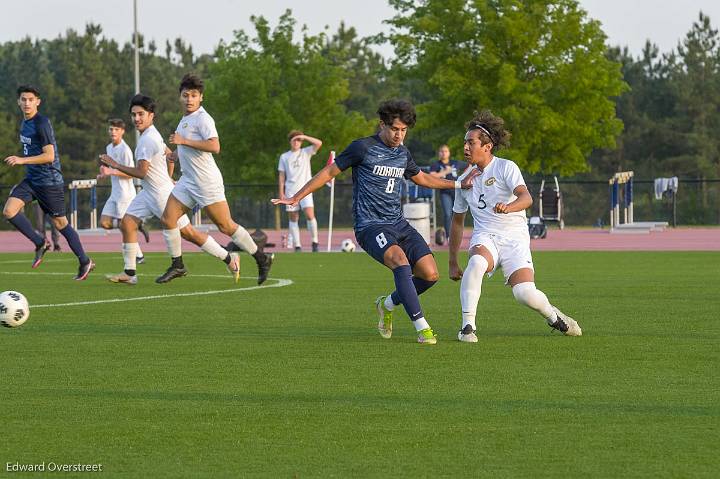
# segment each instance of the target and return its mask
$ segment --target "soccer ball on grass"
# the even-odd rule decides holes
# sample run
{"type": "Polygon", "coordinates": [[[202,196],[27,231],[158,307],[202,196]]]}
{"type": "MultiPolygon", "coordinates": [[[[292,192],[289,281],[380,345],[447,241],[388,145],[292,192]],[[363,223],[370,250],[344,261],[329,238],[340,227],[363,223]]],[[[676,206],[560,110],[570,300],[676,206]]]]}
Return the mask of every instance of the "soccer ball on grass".
{"type": "Polygon", "coordinates": [[[28,318],[30,313],[29,306],[26,298],[21,293],[13,291],[0,292],[0,324],[5,327],[12,328],[21,326],[28,318]]]}
{"type": "Polygon", "coordinates": [[[356,248],[356,246],[354,242],[350,239],[346,239],[342,241],[341,246],[341,251],[346,252],[354,252],[356,248]]]}

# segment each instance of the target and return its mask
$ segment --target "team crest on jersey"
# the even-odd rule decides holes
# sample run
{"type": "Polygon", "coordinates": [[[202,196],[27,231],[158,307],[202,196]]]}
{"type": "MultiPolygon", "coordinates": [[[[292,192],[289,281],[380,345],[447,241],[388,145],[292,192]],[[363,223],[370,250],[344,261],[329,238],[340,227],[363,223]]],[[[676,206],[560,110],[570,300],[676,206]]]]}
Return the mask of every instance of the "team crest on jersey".
{"type": "Polygon", "coordinates": [[[485,181],[485,185],[487,186],[491,186],[495,183],[496,179],[495,177],[492,177],[485,181]]]}

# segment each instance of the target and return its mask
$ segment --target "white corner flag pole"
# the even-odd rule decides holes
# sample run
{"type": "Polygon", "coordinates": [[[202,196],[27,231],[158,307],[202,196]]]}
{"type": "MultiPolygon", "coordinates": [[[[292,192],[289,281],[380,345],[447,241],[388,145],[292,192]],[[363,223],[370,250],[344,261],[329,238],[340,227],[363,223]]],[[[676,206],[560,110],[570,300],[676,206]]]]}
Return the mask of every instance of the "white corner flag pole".
{"type": "MultiPolygon", "coordinates": [[[[330,196],[329,215],[328,230],[327,251],[330,252],[332,248],[333,217],[334,209],[335,182],[334,177],[328,185],[330,188],[330,196]]],[[[335,160],[335,151],[331,151],[329,159],[327,164],[332,164],[335,160]]]]}

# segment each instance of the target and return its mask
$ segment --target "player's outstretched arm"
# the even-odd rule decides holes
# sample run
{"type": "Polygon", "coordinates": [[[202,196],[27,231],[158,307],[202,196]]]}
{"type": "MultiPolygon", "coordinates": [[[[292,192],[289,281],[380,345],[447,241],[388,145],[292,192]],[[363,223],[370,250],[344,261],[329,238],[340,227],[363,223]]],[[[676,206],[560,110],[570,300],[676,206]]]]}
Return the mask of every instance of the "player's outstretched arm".
{"type": "MultiPolygon", "coordinates": [[[[411,177],[411,181],[420,186],[436,189],[452,189],[456,188],[456,182],[436,177],[422,171],[421,170],[418,174],[411,177]]],[[[472,187],[473,179],[480,174],[478,170],[474,168],[460,183],[460,188],[464,189],[468,189],[472,187]]]]}
{"type": "Polygon", "coordinates": [[[102,165],[115,169],[129,176],[141,179],[145,177],[149,169],[149,161],[140,158],[138,161],[137,167],[133,167],[120,164],[107,154],[103,154],[99,156],[99,160],[102,165]]]}
{"type": "Polygon", "coordinates": [[[321,170],[309,181],[292,197],[284,199],[271,199],[271,202],[275,205],[294,205],[300,202],[303,198],[317,190],[341,173],[341,171],[335,163],[332,163],[321,170]]]}
{"type": "Polygon", "coordinates": [[[458,263],[458,253],[462,240],[464,227],[465,213],[459,213],[453,212],[453,214],[449,239],[449,276],[454,282],[462,278],[463,272],[458,263]]]}

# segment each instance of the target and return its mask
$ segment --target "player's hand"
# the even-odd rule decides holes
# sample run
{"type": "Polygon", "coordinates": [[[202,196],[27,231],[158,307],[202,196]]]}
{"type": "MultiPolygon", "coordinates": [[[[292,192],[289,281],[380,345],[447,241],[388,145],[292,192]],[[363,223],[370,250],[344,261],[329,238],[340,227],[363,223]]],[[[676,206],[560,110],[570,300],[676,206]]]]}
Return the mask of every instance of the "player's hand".
{"type": "Polygon", "coordinates": [[[15,155],[7,157],[4,161],[10,166],[15,166],[24,164],[23,158],[22,157],[14,156],[15,155]]]}
{"type": "Polygon", "coordinates": [[[105,154],[98,155],[101,166],[105,165],[104,166],[112,168],[116,168],[117,166],[118,165],[116,161],[112,159],[109,155],[105,154]]]}
{"type": "Polygon", "coordinates": [[[182,145],[186,144],[186,140],[182,135],[175,133],[174,133],[169,136],[169,143],[172,144],[178,145],[182,145]]]}
{"type": "Polygon", "coordinates": [[[294,199],[294,197],[289,198],[271,199],[271,203],[277,206],[278,205],[287,205],[294,206],[298,204],[299,200],[294,199]]]}
{"type": "Polygon", "coordinates": [[[472,186],[474,179],[475,178],[481,174],[479,170],[480,169],[474,168],[461,182],[461,188],[466,190],[472,188],[472,186]]]}
{"type": "Polygon", "coordinates": [[[292,138],[291,141],[303,141],[307,138],[306,137],[303,133],[303,135],[298,135],[292,138]]]}
{"type": "Polygon", "coordinates": [[[177,149],[176,151],[172,151],[167,155],[166,156],[166,161],[168,161],[177,162],[178,158],[178,156],[177,149]]]}
{"type": "Polygon", "coordinates": [[[460,280],[461,279],[463,275],[463,271],[459,266],[457,263],[452,263],[452,261],[449,265],[449,276],[451,280],[456,281],[460,280]]]}
{"type": "Polygon", "coordinates": [[[493,208],[495,213],[502,214],[506,214],[509,212],[508,209],[508,204],[502,203],[497,203],[493,208]]]}

